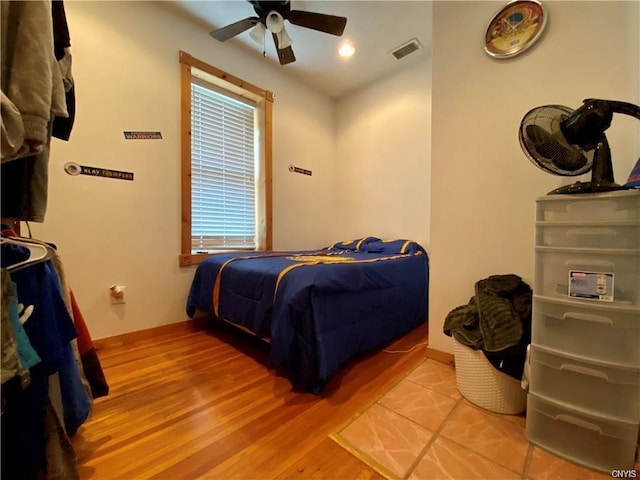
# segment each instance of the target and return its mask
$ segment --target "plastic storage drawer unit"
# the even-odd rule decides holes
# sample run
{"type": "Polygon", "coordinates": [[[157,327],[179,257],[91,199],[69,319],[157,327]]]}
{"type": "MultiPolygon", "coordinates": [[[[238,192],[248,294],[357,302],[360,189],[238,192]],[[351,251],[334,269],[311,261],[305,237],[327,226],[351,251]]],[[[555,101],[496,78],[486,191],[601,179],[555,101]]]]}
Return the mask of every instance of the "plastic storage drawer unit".
{"type": "Polygon", "coordinates": [[[615,469],[622,470],[634,468],[635,453],[638,436],[638,423],[626,422],[573,410],[567,406],[529,393],[527,407],[526,437],[533,443],[551,452],[580,464],[609,473],[615,469]]]}
{"type": "Polygon", "coordinates": [[[640,220],[635,221],[613,222],[594,222],[590,224],[567,222],[558,223],[538,222],[536,230],[536,245],[541,246],[579,248],[629,249],[640,249],[640,220]]]}
{"type": "Polygon", "coordinates": [[[615,364],[594,361],[583,357],[577,357],[538,346],[534,344],[531,349],[530,391],[537,395],[553,399],[579,409],[631,422],[640,422],[640,369],[622,366],[615,364]]]}
{"type": "Polygon", "coordinates": [[[535,273],[533,287],[532,341],[529,365],[530,389],[527,408],[527,436],[531,442],[569,460],[607,472],[633,469],[640,424],[640,190],[626,190],[609,192],[544,196],[536,199],[535,273]]]}
{"type": "Polygon", "coordinates": [[[557,298],[568,298],[570,293],[569,284],[570,272],[584,272],[592,274],[604,273],[610,276],[613,287],[611,294],[611,301],[587,299],[579,296],[571,296],[577,301],[581,301],[607,303],[611,305],[640,307],[640,250],[583,250],[554,247],[536,247],[536,257],[534,291],[538,295],[557,298]]]}
{"type": "Polygon", "coordinates": [[[532,343],[548,348],[592,359],[640,368],[640,310],[627,307],[615,307],[604,304],[592,302],[585,304],[566,299],[556,299],[534,296],[533,303],[533,316],[532,343]]]}

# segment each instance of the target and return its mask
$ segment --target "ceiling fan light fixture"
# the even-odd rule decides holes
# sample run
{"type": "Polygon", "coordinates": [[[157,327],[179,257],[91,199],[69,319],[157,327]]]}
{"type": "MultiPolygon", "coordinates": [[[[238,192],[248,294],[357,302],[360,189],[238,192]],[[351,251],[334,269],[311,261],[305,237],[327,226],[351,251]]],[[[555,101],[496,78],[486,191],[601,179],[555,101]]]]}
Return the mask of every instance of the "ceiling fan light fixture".
{"type": "Polygon", "coordinates": [[[266,20],[266,26],[270,32],[277,34],[283,30],[284,26],[284,20],[281,14],[274,10],[273,10],[268,13],[266,20]]]}
{"type": "Polygon", "coordinates": [[[354,55],[355,51],[355,47],[350,43],[346,42],[348,43],[345,43],[340,47],[338,52],[340,56],[344,58],[348,58],[354,55]]]}
{"type": "Polygon", "coordinates": [[[262,46],[264,45],[265,41],[266,27],[261,23],[257,23],[254,28],[250,32],[250,37],[258,44],[262,46]]]}
{"type": "Polygon", "coordinates": [[[293,43],[291,38],[284,27],[280,32],[276,34],[278,41],[278,48],[280,49],[284,49],[290,47],[293,43]]]}

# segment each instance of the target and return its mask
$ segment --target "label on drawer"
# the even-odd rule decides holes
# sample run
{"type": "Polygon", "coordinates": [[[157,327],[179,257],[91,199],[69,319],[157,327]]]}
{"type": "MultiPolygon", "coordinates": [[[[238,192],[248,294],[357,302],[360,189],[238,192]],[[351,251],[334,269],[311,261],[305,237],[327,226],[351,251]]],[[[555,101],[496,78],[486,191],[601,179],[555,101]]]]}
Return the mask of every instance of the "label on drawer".
{"type": "Polygon", "coordinates": [[[569,297],[593,299],[605,302],[613,302],[614,298],[613,288],[614,284],[614,274],[607,272],[588,272],[571,270],[569,273],[569,297]]]}

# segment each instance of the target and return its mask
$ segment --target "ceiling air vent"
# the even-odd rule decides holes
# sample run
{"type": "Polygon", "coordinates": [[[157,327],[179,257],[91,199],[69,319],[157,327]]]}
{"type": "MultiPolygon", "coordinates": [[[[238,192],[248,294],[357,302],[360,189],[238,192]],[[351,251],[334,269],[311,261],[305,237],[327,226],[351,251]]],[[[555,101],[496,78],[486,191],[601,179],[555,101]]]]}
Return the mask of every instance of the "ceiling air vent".
{"type": "Polygon", "coordinates": [[[408,55],[421,49],[423,47],[418,40],[414,38],[402,45],[396,48],[389,53],[398,60],[408,55]]]}

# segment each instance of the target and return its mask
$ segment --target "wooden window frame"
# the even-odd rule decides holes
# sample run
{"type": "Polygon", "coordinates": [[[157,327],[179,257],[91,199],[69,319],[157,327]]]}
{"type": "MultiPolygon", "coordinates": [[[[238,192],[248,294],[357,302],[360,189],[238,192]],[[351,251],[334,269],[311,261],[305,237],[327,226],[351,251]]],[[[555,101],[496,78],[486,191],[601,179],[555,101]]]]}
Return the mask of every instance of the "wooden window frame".
{"type": "Polygon", "coordinates": [[[192,227],[191,182],[191,67],[194,67],[227,83],[256,95],[264,99],[264,138],[265,216],[266,228],[264,250],[272,250],[272,113],[274,96],[272,92],[260,88],[193,57],[184,51],[179,51],[179,57],[181,77],[181,172],[181,248],[179,262],[180,267],[196,265],[216,253],[200,254],[192,253],[191,237],[192,227]]]}

